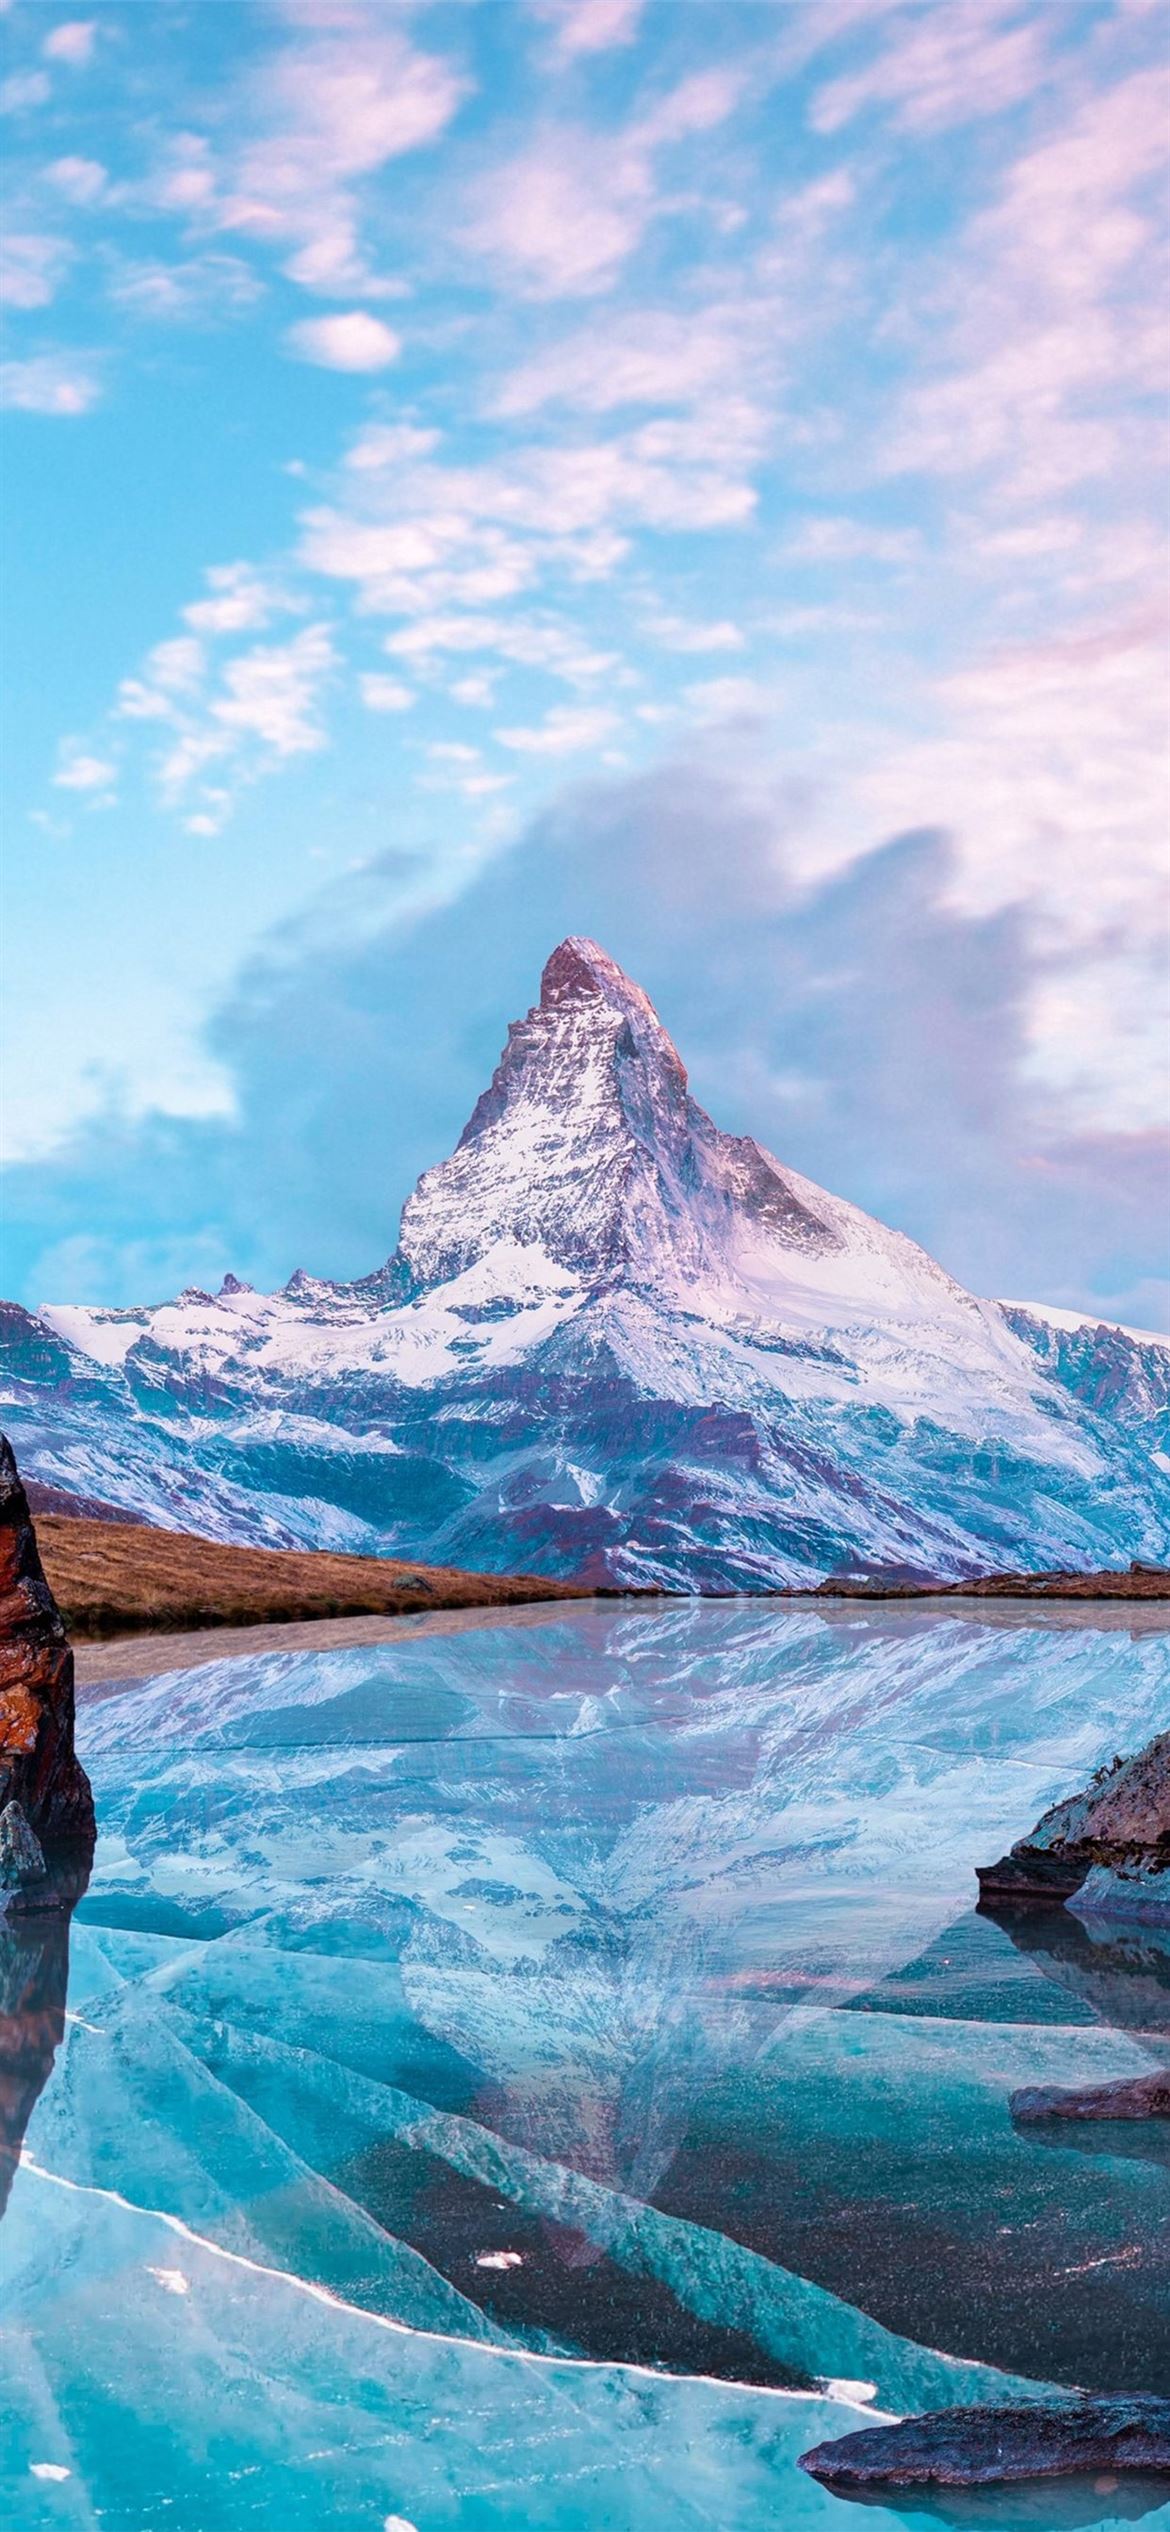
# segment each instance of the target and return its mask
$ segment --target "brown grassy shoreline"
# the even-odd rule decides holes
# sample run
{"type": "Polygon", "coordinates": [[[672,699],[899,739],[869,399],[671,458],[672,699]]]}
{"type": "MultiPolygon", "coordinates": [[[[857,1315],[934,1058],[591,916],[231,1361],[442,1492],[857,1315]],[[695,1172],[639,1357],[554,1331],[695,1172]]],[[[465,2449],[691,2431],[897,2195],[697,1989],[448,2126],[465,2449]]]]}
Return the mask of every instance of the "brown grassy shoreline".
{"type": "Polygon", "coordinates": [[[227,1545],[181,1532],[38,1511],[34,1520],[45,1573],[73,1637],[98,1639],[140,1632],[183,1632],[207,1628],[513,1604],[590,1596],[586,1586],[533,1576],[484,1574],[405,1561],[227,1545]]]}
{"type": "MultiPolygon", "coordinates": [[[[501,1575],[394,1560],[312,1551],[273,1550],[231,1545],[100,1515],[82,1517],[37,1508],[34,1517],[44,1568],[72,1635],[83,1641],[142,1633],[186,1633],[205,1629],[503,1606],[598,1596],[597,1585],[523,1574],[501,1575]]],[[[1036,1601],[1164,1601],[1170,1598],[1170,1573],[1149,1566],[1103,1572],[994,1575],[951,1584],[874,1578],[831,1578],[811,1593],[779,1591],[764,1598],[810,1600],[1026,1599],[1036,1601]]],[[[658,1599],[674,1596],[652,1591],[630,1595],[658,1599]]],[[[600,1597],[628,1596],[611,1589],[600,1597]]]]}

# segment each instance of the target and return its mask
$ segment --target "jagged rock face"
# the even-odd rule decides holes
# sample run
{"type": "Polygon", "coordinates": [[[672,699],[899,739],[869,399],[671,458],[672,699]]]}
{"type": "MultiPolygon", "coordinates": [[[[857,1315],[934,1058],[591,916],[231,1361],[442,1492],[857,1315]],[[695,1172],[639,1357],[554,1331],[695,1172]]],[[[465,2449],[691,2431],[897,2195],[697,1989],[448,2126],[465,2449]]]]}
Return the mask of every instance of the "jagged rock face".
{"type": "Polygon", "coordinates": [[[1059,1903],[1076,1896],[1080,1907],[1107,1915],[1127,1912],[1170,1920],[1170,1730],[1132,1756],[1098,1772],[1088,1787],[1052,1806],[999,1864],[979,1870],[983,1898],[1059,1903]]]}
{"type": "Polygon", "coordinates": [[[74,1752],[73,1660],[64,1626],[41,1567],[28,1506],[9,1442],[0,1435],[0,1815],[17,1806],[17,1821],[8,1841],[16,1852],[23,1828],[30,1830],[50,1863],[62,1855],[87,1862],[94,1844],[94,1816],[89,1782],[74,1752]]]}
{"type": "Polygon", "coordinates": [[[1089,1867],[1103,1867],[1116,1874],[1137,1873],[1166,1875],[1170,1897],[1170,1730],[1127,1759],[1117,1759],[1111,1768],[1100,1771],[1085,1790],[1046,1812],[1021,1847],[1027,1853],[1038,1852],[1089,1867]]]}
{"type": "Polygon", "coordinates": [[[572,938],[548,960],[538,1004],[510,1030],[501,1062],[449,1160],[426,1172],[404,1208],[399,1246],[383,1268],[348,1285],[296,1273],[280,1294],[259,1295],[230,1275],[214,1297],[193,1288],[158,1309],[12,1311],[0,1338],[9,1427],[37,1480],[162,1523],[261,1544],[379,1550],[454,1563],[704,1591],[755,1590],[893,1568],[942,1579],[1038,1566],[1088,1571],[1170,1553],[1170,1460],[1154,1417],[1170,1347],[1112,1330],[1107,1351],[1127,1377],[1094,1386],[1040,1311],[977,1300],[911,1241],[785,1167],[749,1138],[725,1135],[690,1096],[683,1064],[645,995],[594,942],[572,938]]]}
{"type": "Polygon", "coordinates": [[[1040,1313],[1021,1304],[1004,1304],[1004,1314],[1010,1326],[1032,1347],[1047,1369],[1067,1391],[1094,1410],[1143,1427],[1164,1445],[1170,1438],[1170,1347],[1136,1331],[1080,1319],[1068,1312],[1040,1313]]]}
{"type": "Polygon", "coordinates": [[[595,1280],[622,1275],[639,1283],[725,1275],[738,1223],[815,1256],[840,1245],[831,1224],[802,1201],[792,1181],[751,1140],[723,1135],[689,1095],[684,1065],[647,998],[594,943],[570,938],[547,961],[538,1005],[510,1028],[504,1055],[449,1161],[425,1173],[403,1214],[399,1252],[420,1291],[463,1274],[502,1240],[537,1248],[573,1274],[595,1280]]]}

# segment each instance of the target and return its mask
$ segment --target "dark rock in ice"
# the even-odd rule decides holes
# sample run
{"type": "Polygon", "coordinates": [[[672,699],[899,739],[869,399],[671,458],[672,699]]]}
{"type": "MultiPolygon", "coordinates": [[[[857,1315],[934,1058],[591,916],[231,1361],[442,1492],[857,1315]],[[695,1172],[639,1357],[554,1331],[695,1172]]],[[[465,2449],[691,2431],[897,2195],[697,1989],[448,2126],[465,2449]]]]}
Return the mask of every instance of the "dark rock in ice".
{"type": "Polygon", "coordinates": [[[1080,1893],[1082,1907],[1091,1913],[1118,1917],[1131,1913],[1153,1922],[1170,1921],[1170,1732],[1165,1732],[1128,1760],[1118,1757],[1094,1776],[1087,1788],[1050,1808],[1030,1833],[996,1864],[977,1869],[982,1903],[1011,1901],[1058,1905],[1080,1893]]]}
{"type": "Polygon", "coordinates": [[[800,2466],[821,2483],[840,2491],[929,2486],[952,2488],[988,2487],[1087,2473],[1170,2473],[1170,2399],[1152,2395],[1105,2395],[1054,2403],[949,2409],[862,2431],[815,2448],[800,2457],[800,2466]]]}
{"type": "Polygon", "coordinates": [[[31,2114],[44,2087],[63,2036],[69,1960],[69,1939],[72,1910],[71,1896],[58,1906],[32,1914],[0,1913],[0,2217],[4,2212],[31,2114]]]}
{"type": "Polygon", "coordinates": [[[13,1799],[0,1812],[0,1888],[15,1888],[45,1877],[45,1859],[39,1842],[30,1828],[20,1803],[13,1799]]]}
{"type": "MultiPolygon", "coordinates": [[[[46,1858],[69,1858],[74,1867],[86,1869],[92,1856],[95,1831],[90,1784],[75,1754],[73,1659],[62,1618],[43,1573],[28,1505],[9,1443],[0,1435],[0,1812],[9,1818],[8,1847],[15,1852],[29,1832],[46,1858]]],[[[59,1890],[53,1875],[37,1878],[39,1891],[59,1890]]],[[[29,1877],[24,1869],[7,1879],[23,1885],[29,1877]]]]}
{"type": "Polygon", "coordinates": [[[1045,1906],[1058,1906],[1075,1894],[1085,1879],[1089,1867],[1067,1862],[1062,1858],[1031,1852],[1022,1842],[994,1865],[976,1868],[982,1901],[1034,1903],[1045,1906]]]}
{"type": "Polygon", "coordinates": [[[1008,2107],[1014,2120],[1024,2122],[1052,2118],[1075,2120],[1139,2120],[1170,2117],[1170,2070],[1160,2069],[1135,2079],[1121,2080],[1097,2086],[1072,2089],[1056,2087],[1024,2087],[1011,2094],[1008,2107]]]}

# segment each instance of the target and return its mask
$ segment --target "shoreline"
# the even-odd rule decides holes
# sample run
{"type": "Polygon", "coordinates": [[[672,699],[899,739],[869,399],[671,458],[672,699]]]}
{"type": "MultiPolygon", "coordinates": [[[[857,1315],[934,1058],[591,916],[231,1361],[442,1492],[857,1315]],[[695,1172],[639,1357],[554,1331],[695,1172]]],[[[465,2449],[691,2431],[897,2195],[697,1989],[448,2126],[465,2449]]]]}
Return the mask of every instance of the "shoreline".
{"type": "MultiPolygon", "coordinates": [[[[77,1687],[84,1701],[121,1685],[220,1662],[283,1653],[343,1651],[503,1625],[529,1629],[555,1624],[576,1615],[649,1614],[649,1595],[583,1592],[561,1598],[259,1623],[250,1626],[214,1625],[175,1631],[136,1630],[121,1636],[72,1638],[77,1687]]],[[[732,1609],[821,1617],[827,1623],[855,1628],[875,1614],[910,1628],[946,1619],[995,1628],[1029,1625],[1052,1633],[1093,1625],[1099,1632],[1138,1635],[1170,1631],[1170,1601],[1131,1603],[1115,1598],[1040,1601],[1028,1596],[987,1600],[941,1596],[883,1598],[873,1609],[852,1599],[811,1593],[800,1595],[657,1596],[660,1614],[732,1609]]]]}

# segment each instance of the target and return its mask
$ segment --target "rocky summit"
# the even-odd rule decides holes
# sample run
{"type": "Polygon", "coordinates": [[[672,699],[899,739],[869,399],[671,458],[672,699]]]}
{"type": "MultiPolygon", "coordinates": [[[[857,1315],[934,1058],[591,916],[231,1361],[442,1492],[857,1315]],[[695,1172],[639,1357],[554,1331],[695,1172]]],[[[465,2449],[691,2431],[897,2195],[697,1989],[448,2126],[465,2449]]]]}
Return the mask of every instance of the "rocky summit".
{"type": "Polygon", "coordinates": [[[357,1283],[327,1283],[300,1270],[279,1294],[260,1295],[231,1275],[216,1296],[192,1288],[162,1307],[3,1309],[0,1342],[8,1425],[38,1483],[156,1522],[241,1541],[415,1555],[471,1566],[715,1592],[810,1584],[843,1570],[954,1578],[1023,1567],[1110,1568],[1170,1551],[1170,1343],[1043,1308],[976,1299],[914,1243],[784,1166],[751,1138],[723,1133],[691,1096],[683,1063],[646,996],[595,943],[570,938],[548,960],[537,1005],[510,1029],[502,1058],[450,1158],[425,1173],[405,1205],[396,1253],[357,1283]]]}

